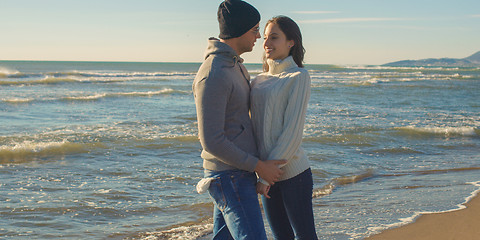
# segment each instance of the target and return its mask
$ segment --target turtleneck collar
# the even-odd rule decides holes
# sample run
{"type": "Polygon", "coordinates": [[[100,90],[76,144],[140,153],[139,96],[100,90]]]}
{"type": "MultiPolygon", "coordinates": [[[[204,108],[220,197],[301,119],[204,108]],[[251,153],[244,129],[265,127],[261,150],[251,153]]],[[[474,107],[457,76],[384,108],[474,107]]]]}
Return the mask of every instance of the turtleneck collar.
{"type": "Polygon", "coordinates": [[[295,67],[299,67],[298,66],[293,59],[293,57],[292,56],[288,56],[288,57],[282,60],[277,60],[267,59],[267,63],[269,67],[269,72],[267,73],[274,75],[288,70],[295,67]]]}

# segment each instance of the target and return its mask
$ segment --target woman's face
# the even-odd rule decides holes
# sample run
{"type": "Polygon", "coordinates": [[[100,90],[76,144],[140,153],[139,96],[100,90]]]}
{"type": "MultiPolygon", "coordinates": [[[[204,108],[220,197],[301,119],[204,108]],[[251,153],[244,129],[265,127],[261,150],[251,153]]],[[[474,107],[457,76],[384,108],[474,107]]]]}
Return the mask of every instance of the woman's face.
{"type": "Polygon", "coordinates": [[[266,26],[264,37],[264,41],[263,45],[267,59],[280,60],[284,59],[289,56],[290,49],[294,44],[294,40],[287,40],[286,36],[281,30],[279,26],[275,23],[271,23],[266,26]]]}

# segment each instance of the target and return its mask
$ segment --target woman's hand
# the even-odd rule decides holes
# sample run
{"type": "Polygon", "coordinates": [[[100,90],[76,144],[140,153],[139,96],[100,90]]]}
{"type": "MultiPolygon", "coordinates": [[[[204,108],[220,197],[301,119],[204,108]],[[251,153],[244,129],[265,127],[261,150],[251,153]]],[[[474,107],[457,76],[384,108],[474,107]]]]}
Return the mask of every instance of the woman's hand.
{"type": "Polygon", "coordinates": [[[259,177],[263,179],[271,185],[273,185],[280,178],[283,173],[283,170],[279,168],[279,165],[285,164],[288,162],[285,160],[271,160],[263,161],[259,160],[255,168],[255,172],[257,173],[259,177]]]}
{"type": "Polygon", "coordinates": [[[270,196],[268,194],[270,187],[270,185],[266,185],[260,182],[257,182],[256,188],[257,194],[259,194],[263,195],[267,198],[270,199],[270,196]]]}

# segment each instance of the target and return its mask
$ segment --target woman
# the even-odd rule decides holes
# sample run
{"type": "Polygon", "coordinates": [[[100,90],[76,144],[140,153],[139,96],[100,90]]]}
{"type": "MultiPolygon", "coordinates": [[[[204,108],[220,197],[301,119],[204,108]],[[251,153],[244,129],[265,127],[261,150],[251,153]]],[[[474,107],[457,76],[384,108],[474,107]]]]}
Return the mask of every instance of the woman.
{"type": "Polygon", "coordinates": [[[278,182],[270,186],[260,179],[257,185],[257,192],[262,194],[262,200],[266,216],[272,230],[275,239],[317,239],[313,215],[312,202],[313,181],[308,159],[301,146],[303,131],[310,91],[310,77],[307,70],[303,68],[303,60],[305,51],[302,44],[302,36],[299,28],[293,20],[284,16],[279,16],[268,21],[265,28],[263,45],[265,51],[263,68],[264,72],[260,74],[252,81],[251,100],[251,116],[261,159],[285,159],[289,162],[282,166],[284,173],[278,182]]]}

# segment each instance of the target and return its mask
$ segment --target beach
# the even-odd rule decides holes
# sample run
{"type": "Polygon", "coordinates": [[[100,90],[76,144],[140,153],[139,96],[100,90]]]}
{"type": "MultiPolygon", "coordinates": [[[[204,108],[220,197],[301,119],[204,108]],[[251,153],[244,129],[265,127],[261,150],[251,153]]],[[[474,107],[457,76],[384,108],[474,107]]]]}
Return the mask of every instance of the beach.
{"type": "Polygon", "coordinates": [[[480,196],[475,196],[470,201],[465,204],[466,208],[440,213],[434,213],[422,215],[413,223],[396,228],[389,229],[379,234],[366,238],[369,240],[379,240],[383,239],[394,240],[401,240],[405,239],[414,240],[430,240],[455,239],[470,240],[479,239],[480,233],[480,196]]]}

